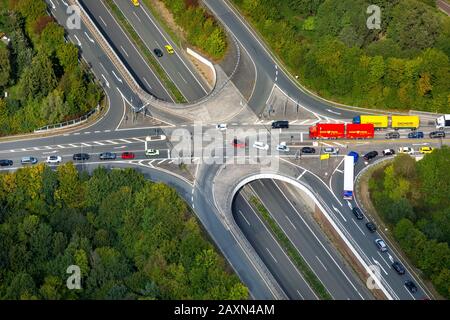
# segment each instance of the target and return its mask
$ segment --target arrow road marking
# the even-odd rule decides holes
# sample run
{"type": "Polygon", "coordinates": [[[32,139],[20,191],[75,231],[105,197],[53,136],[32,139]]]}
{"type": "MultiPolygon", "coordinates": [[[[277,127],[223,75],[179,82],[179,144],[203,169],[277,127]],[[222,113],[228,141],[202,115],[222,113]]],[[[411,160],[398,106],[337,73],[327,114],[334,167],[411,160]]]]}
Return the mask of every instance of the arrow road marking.
{"type": "Polygon", "coordinates": [[[338,213],[339,213],[342,218],[346,223],[347,221],[340,211],[339,212],[338,208],[336,208],[333,204],[333,209],[338,213]]]}
{"type": "Polygon", "coordinates": [[[376,259],[372,257],[373,260],[375,264],[379,266],[382,271],[387,275],[388,275],[388,274],[382,266],[376,259]]]}
{"type": "Polygon", "coordinates": [[[327,111],[334,114],[339,115],[341,115],[341,113],[334,111],[330,109],[326,109],[326,111],[327,111]]]}
{"type": "Polygon", "coordinates": [[[110,88],[109,82],[108,82],[106,78],[102,73],[101,75],[102,77],[105,81],[106,86],[109,88],[110,88]]]}
{"type": "Polygon", "coordinates": [[[123,82],[121,78],[118,77],[114,71],[112,71],[112,73],[121,84],[123,82]]]}
{"type": "Polygon", "coordinates": [[[84,33],[90,42],[95,43],[95,41],[91,38],[90,37],[86,31],[84,33]]]}
{"type": "Polygon", "coordinates": [[[394,263],[394,259],[389,253],[388,256],[391,262],[394,263]]]}

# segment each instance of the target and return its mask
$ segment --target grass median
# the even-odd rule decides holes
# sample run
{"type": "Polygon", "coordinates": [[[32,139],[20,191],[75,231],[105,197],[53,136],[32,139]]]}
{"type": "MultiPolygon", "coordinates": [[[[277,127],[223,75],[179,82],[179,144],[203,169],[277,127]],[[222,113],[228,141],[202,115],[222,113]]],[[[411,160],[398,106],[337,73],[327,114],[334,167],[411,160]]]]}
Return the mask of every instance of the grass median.
{"type": "Polygon", "coordinates": [[[113,0],[105,0],[105,2],[116,19],[116,20],[131,38],[141,53],[152,68],[156,73],[165,87],[166,87],[174,99],[178,103],[186,103],[187,101],[179,90],[176,86],[170,79],[159,63],[157,61],[150,50],[147,47],[143,41],[114,2],[113,0]]]}
{"type": "Polygon", "coordinates": [[[300,255],[294,246],[290,241],[262,203],[257,197],[251,195],[250,201],[255,207],[269,228],[295,265],[303,275],[305,279],[320,299],[325,300],[331,300],[332,298],[329,293],[317,277],[312,271],[300,255]]]}

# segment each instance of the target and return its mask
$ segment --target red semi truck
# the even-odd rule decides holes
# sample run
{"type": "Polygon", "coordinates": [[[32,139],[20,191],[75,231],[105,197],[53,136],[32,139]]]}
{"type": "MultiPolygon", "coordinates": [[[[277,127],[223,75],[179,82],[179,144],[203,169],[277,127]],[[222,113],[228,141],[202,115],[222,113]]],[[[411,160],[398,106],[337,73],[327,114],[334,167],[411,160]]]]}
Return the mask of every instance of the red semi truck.
{"type": "Polygon", "coordinates": [[[330,124],[326,124],[317,124],[309,128],[309,135],[311,139],[335,139],[344,138],[353,139],[374,138],[374,124],[330,124]]]}

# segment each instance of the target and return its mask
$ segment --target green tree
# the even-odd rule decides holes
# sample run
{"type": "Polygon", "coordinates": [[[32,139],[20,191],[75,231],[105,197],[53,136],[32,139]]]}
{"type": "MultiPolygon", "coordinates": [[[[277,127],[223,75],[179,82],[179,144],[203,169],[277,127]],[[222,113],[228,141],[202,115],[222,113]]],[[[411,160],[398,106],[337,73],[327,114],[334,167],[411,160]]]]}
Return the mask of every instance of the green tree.
{"type": "Polygon", "coordinates": [[[9,54],[9,50],[4,46],[0,44],[0,88],[6,86],[10,80],[10,74],[11,70],[9,54]]]}

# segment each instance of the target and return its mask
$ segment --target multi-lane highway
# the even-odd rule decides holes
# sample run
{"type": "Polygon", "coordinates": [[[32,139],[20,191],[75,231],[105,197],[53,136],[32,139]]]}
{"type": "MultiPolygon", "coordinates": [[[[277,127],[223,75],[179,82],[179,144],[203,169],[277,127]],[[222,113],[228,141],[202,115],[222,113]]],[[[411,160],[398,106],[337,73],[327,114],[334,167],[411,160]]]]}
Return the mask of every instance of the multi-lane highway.
{"type": "MultiPolygon", "coordinates": [[[[183,129],[190,133],[194,131],[194,125],[170,113],[161,114],[161,118],[169,119],[170,124],[160,122],[151,127],[120,128],[127,108],[143,103],[122,77],[120,71],[97,42],[91,30],[82,24],[80,29],[66,29],[67,39],[78,46],[82,55],[103,87],[108,99],[108,112],[97,122],[70,132],[58,133],[45,137],[33,137],[17,140],[8,140],[0,143],[0,158],[14,160],[13,167],[0,169],[4,171],[20,168],[20,159],[24,156],[36,156],[41,163],[49,155],[61,155],[64,162],[71,161],[73,153],[86,152],[92,157],[82,164],[87,168],[103,165],[110,167],[134,166],[141,169],[148,177],[174,186],[191,206],[210,235],[243,282],[248,286],[252,297],[258,299],[288,298],[293,299],[318,299],[316,295],[242,194],[237,195],[232,205],[235,220],[253,247],[248,247],[227,222],[213,200],[215,179],[222,166],[218,162],[212,163],[199,159],[192,184],[171,172],[158,170],[157,164],[174,162],[170,137],[175,130],[183,129]],[[145,136],[163,134],[169,139],[151,142],[151,147],[160,150],[160,155],[149,159],[144,156],[145,136]],[[120,155],[124,151],[135,152],[136,160],[99,161],[98,155],[103,152],[114,152],[120,155]],[[253,249],[263,262],[263,266],[253,254],[253,249]]],[[[318,121],[316,115],[321,115],[328,121],[349,121],[356,113],[334,107],[300,90],[282,69],[243,19],[233,12],[226,0],[204,0],[208,7],[224,23],[253,61],[256,72],[255,88],[249,103],[255,113],[260,114],[275,84],[311,113],[312,123],[302,121],[287,130],[269,130],[269,124],[238,117],[228,128],[260,130],[267,132],[267,140],[273,151],[275,141],[286,141],[291,148],[290,152],[283,154],[273,153],[270,157],[285,161],[295,159],[298,148],[314,144],[308,137],[308,126],[318,121]]],[[[263,203],[301,255],[334,299],[374,299],[370,292],[341,257],[310,216],[298,208],[292,194],[284,185],[272,180],[251,183],[249,188],[263,203]]],[[[334,222],[367,264],[380,266],[382,284],[392,299],[419,299],[431,296],[408,265],[406,276],[396,275],[389,264],[400,259],[399,254],[389,248],[388,253],[379,253],[374,244],[374,239],[384,234],[369,233],[362,222],[355,219],[350,209],[358,204],[342,201],[342,163],[332,170],[329,184],[304,166],[301,159],[291,165],[298,167],[301,173],[295,180],[305,184],[331,216],[334,222]],[[420,289],[412,295],[403,284],[406,278],[412,278],[420,289]]],[[[207,95],[207,86],[167,34],[162,29],[144,6],[134,7],[130,1],[113,0],[150,51],[157,47],[165,53],[157,60],[188,101],[193,101],[207,95]],[[172,56],[164,50],[164,44],[171,44],[176,50],[172,56]]],[[[103,1],[79,0],[96,26],[139,85],[146,91],[159,98],[171,102],[172,97],[109,12],[103,1]]],[[[403,138],[394,142],[384,140],[384,132],[379,132],[374,140],[361,142],[343,140],[326,142],[326,144],[357,150],[360,154],[373,149],[380,151],[388,147],[409,146],[423,142],[438,147],[443,141],[424,139],[414,141],[403,138]]],[[[64,26],[66,21],[68,2],[61,0],[48,0],[49,12],[64,26]]],[[[237,159],[231,143],[233,135],[224,133],[225,141],[216,141],[215,147],[226,151],[222,158],[237,159]]],[[[256,134],[251,133],[244,154],[248,153],[256,134]]],[[[360,161],[355,168],[357,174],[366,166],[360,161]]],[[[192,152],[203,150],[204,144],[196,144],[192,152]]],[[[214,128],[215,123],[203,124],[205,130],[214,128]]],[[[306,156],[302,159],[317,159],[319,154],[306,156]]],[[[429,126],[424,132],[434,130],[429,126]]]]}

